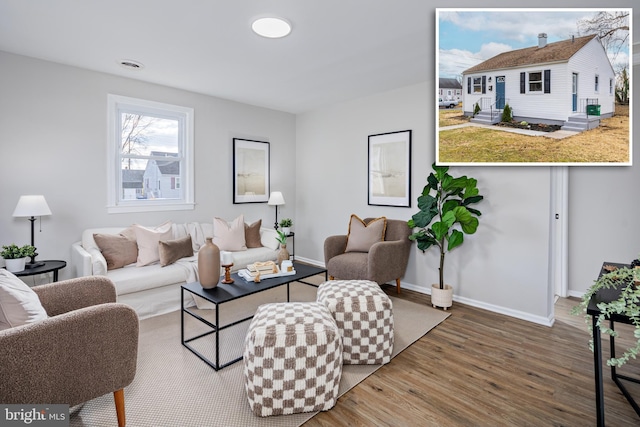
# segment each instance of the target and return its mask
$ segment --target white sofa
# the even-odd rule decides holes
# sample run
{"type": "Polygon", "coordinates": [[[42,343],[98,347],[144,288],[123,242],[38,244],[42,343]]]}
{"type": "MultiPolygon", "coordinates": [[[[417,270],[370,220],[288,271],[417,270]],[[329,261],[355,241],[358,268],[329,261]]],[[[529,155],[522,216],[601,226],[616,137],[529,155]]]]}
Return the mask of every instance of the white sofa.
{"type": "MultiPolygon", "coordinates": [[[[117,269],[107,270],[107,263],[94,239],[93,234],[106,234],[119,235],[126,227],[91,228],[83,231],[82,240],[72,245],[70,266],[75,277],[101,275],[109,277],[116,286],[118,302],[128,304],[133,307],[141,318],[162,314],[180,309],[180,285],[197,280],[197,251],[205,242],[205,237],[213,237],[213,223],[188,223],[184,224],[172,224],[173,239],[177,239],[191,235],[194,256],[183,258],[172,264],[163,267],[158,263],[137,268],[135,263],[117,269]]],[[[276,260],[278,251],[277,234],[275,230],[262,227],[260,231],[260,239],[263,247],[232,252],[233,264],[232,271],[237,271],[254,262],[276,260]]],[[[193,306],[193,299],[185,294],[185,303],[193,306]]]]}

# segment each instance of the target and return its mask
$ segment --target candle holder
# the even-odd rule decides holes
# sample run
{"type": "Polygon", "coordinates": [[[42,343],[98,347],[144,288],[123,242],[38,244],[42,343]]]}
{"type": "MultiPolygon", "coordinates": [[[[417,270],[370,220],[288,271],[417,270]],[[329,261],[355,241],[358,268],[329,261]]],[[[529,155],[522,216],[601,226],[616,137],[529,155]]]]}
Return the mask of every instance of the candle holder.
{"type": "Polygon", "coordinates": [[[232,263],[227,265],[222,265],[223,268],[224,266],[225,272],[225,276],[221,283],[228,284],[234,283],[234,281],[235,280],[231,279],[230,272],[231,267],[235,264],[232,263]]]}

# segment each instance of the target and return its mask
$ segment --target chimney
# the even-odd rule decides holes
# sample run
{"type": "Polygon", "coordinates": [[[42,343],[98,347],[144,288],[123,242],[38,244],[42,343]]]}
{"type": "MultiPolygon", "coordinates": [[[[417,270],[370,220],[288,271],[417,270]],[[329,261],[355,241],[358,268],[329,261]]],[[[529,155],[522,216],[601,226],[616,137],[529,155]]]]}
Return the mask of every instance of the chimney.
{"type": "Polygon", "coordinates": [[[545,33],[539,33],[538,36],[539,41],[538,46],[538,48],[542,48],[546,46],[547,44],[547,34],[545,33]]]}

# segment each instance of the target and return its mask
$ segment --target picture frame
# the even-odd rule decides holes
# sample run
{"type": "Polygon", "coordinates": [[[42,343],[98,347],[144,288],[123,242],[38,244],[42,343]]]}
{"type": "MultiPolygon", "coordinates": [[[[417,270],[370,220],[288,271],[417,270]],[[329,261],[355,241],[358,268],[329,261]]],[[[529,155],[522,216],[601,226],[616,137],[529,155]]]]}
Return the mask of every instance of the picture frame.
{"type": "Polygon", "coordinates": [[[411,207],[411,130],[400,131],[378,134],[368,136],[368,205],[404,207],[411,207]]]}
{"type": "Polygon", "coordinates": [[[270,146],[269,142],[260,141],[237,138],[233,138],[233,204],[250,203],[268,203],[270,183],[270,146]]]}

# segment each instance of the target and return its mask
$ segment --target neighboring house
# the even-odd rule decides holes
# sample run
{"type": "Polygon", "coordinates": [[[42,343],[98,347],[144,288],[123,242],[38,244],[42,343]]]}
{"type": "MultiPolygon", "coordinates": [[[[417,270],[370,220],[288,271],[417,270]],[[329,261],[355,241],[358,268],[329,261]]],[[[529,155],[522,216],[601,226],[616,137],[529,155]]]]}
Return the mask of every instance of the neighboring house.
{"type": "Polygon", "coordinates": [[[439,98],[442,98],[444,100],[449,100],[462,101],[462,85],[457,79],[453,78],[439,78],[439,98]]]}
{"type": "Polygon", "coordinates": [[[143,181],[144,171],[140,170],[122,169],[122,179],[123,199],[132,200],[144,198],[143,181]]]}
{"type": "Polygon", "coordinates": [[[599,126],[599,117],[609,117],[613,115],[615,106],[615,74],[604,48],[596,35],[584,36],[547,44],[547,36],[542,32],[537,46],[501,53],[463,72],[463,109],[465,115],[473,115],[475,103],[481,107],[481,113],[471,120],[492,123],[499,122],[505,103],[512,108],[514,120],[560,125],[565,129],[584,130],[599,126]],[[596,115],[598,108],[600,115],[596,115]]]}
{"type": "MultiPolygon", "coordinates": [[[[170,159],[165,160],[159,159],[153,159],[148,161],[144,174],[144,186],[146,198],[150,199],[157,198],[171,199],[180,197],[181,186],[179,161],[170,159]]],[[[176,153],[155,152],[151,152],[151,156],[158,157],[176,157],[176,153]]]]}

